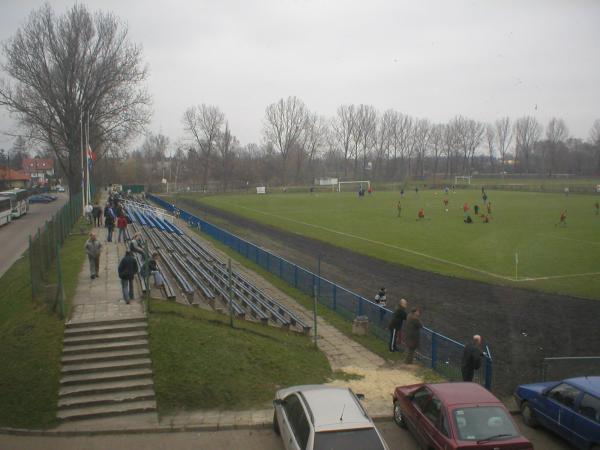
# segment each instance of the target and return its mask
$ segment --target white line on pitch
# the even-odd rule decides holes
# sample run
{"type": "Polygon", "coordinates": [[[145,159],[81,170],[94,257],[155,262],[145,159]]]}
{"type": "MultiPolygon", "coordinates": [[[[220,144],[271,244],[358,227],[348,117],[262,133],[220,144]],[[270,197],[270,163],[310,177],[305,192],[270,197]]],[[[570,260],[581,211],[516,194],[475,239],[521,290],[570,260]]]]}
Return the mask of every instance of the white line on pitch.
{"type": "Polygon", "coordinates": [[[590,272],[586,273],[570,274],[562,275],[558,275],[538,277],[528,277],[522,278],[518,280],[519,282],[530,281],[535,281],[555,279],[569,278],[580,277],[600,275],[600,272],[590,272]]]}
{"type": "Polygon", "coordinates": [[[260,214],[273,217],[295,223],[323,230],[332,233],[360,240],[401,251],[447,264],[456,266],[468,270],[480,273],[508,281],[515,281],[514,278],[501,275],[491,272],[454,262],[430,255],[413,250],[378,241],[363,237],[317,225],[296,220],[261,211],[251,208],[233,203],[227,202],[236,207],[249,210],[260,214]]]}
{"type": "Polygon", "coordinates": [[[596,245],[600,245],[600,242],[593,241],[580,239],[569,238],[560,236],[556,236],[549,234],[544,234],[544,236],[551,237],[549,238],[564,240],[578,242],[588,244],[596,245]]]}

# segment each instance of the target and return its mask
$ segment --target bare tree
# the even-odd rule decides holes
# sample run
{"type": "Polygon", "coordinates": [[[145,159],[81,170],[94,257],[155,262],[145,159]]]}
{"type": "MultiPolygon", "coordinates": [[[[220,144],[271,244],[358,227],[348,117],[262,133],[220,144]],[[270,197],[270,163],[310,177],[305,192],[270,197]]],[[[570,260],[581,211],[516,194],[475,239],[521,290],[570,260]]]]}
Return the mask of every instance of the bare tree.
{"type": "Polygon", "coordinates": [[[486,140],[488,149],[488,153],[492,172],[495,172],[495,155],[496,133],[495,128],[490,123],[486,127],[486,140]]]}
{"type": "Polygon", "coordinates": [[[306,108],[304,104],[301,100],[294,96],[286,99],[281,99],[277,102],[270,105],[266,108],[263,132],[267,142],[271,143],[280,153],[282,160],[282,168],[281,175],[282,183],[285,184],[286,178],[287,161],[291,150],[298,143],[305,124],[306,108]]]}
{"type": "Polygon", "coordinates": [[[590,140],[595,150],[596,168],[596,172],[600,172],[600,119],[596,119],[594,122],[592,127],[590,131],[590,140]]]}
{"type": "Polygon", "coordinates": [[[207,188],[209,169],[211,160],[211,156],[219,138],[221,133],[221,129],[225,121],[225,117],[218,107],[216,106],[202,104],[202,105],[189,108],[185,111],[183,118],[184,129],[193,137],[202,157],[202,171],[203,175],[201,181],[203,190],[207,188]]]}
{"type": "Polygon", "coordinates": [[[351,143],[356,125],[356,113],[354,105],[343,105],[337,108],[337,115],[333,122],[333,128],[335,139],[340,147],[343,154],[344,164],[344,176],[347,176],[348,161],[352,153],[351,143]]]}
{"type": "Polygon", "coordinates": [[[393,110],[386,110],[383,115],[376,120],[375,142],[375,158],[374,177],[376,178],[383,170],[384,161],[389,163],[390,157],[389,153],[392,146],[393,129],[396,124],[396,119],[397,113],[393,110]]]}
{"type": "Polygon", "coordinates": [[[33,138],[52,150],[68,180],[71,195],[81,190],[80,148],[81,142],[80,124],[83,112],[89,117],[90,143],[100,159],[108,150],[121,146],[131,137],[143,129],[150,119],[150,98],[142,86],[147,75],[146,68],[142,66],[142,48],[130,43],[126,26],[111,14],[100,12],[93,14],[82,4],[77,4],[60,17],[55,16],[51,6],[47,4],[31,14],[28,20],[3,47],[5,59],[3,68],[13,82],[4,81],[0,87],[0,105],[7,106],[33,138]]]}
{"type": "Polygon", "coordinates": [[[366,179],[366,173],[368,165],[367,162],[371,150],[375,142],[376,137],[375,137],[377,121],[377,112],[373,106],[360,104],[357,113],[357,127],[361,130],[360,135],[360,143],[362,158],[362,177],[366,179]]]}
{"type": "Polygon", "coordinates": [[[303,150],[308,160],[308,174],[310,178],[314,178],[314,162],[320,150],[326,143],[328,132],[327,122],[323,117],[319,116],[315,113],[307,112],[303,133],[302,146],[303,150]]]}
{"type": "Polygon", "coordinates": [[[414,131],[414,146],[417,158],[415,169],[418,176],[423,180],[424,174],[424,165],[426,154],[429,144],[429,136],[431,129],[431,125],[428,119],[419,119],[415,122],[414,131]]]}
{"type": "Polygon", "coordinates": [[[561,152],[561,149],[566,150],[565,141],[568,139],[569,135],[568,127],[563,119],[552,118],[549,122],[546,131],[546,135],[547,141],[540,146],[540,150],[542,162],[542,172],[545,173],[549,167],[549,172],[550,174],[556,170],[558,154],[561,152]]]}
{"type": "Polygon", "coordinates": [[[439,159],[442,153],[443,148],[444,144],[444,133],[445,125],[441,124],[435,124],[431,126],[429,137],[429,145],[433,159],[433,165],[432,169],[433,175],[433,182],[435,185],[436,181],[439,159]]]}
{"type": "Polygon", "coordinates": [[[238,145],[237,139],[232,135],[227,121],[225,124],[225,129],[217,143],[217,147],[219,151],[220,167],[220,176],[223,190],[227,190],[229,185],[230,175],[233,170],[233,164],[235,156],[235,150],[238,145]]]}
{"type": "Polygon", "coordinates": [[[496,134],[498,141],[498,149],[500,156],[500,168],[501,172],[504,172],[506,157],[510,147],[512,139],[512,135],[510,121],[509,117],[504,117],[495,121],[495,126],[496,134]]]}
{"type": "Polygon", "coordinates": [[[530,158],[534,148],[535,143],[537,142],[542,132],[542,128],[535,118],[530,116],[525,116],[517,120],[514,125],[515,145],[515,166],[518,161],[527,174],[529,172],[530,164],[530,158]]]}

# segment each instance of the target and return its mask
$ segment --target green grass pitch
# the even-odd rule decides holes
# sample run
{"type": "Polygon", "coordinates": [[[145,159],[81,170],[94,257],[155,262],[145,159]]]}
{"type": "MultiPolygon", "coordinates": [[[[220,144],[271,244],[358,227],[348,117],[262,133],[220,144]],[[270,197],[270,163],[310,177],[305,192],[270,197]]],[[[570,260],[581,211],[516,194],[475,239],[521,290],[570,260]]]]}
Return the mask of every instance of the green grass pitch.
{"type": "Polygon", "coordinates": [[[486,194],[493,207],[489,224],[474,216],[473,207],[477,204],[485,212],[480,190],[458,190],[447,195],[440,191],[422,190],[417,193],[408,190],[401,199],[400,192],[377,192],[360,199],[355,192],[300,194],[234,195],[201,197],[187,196],[196,200],[252,219],[392,262],[454,276],[600,299],[600,216],[596,214],[594,203],[600,200],[600,196],[490,191],[486,194]],[[463,205],[469,203],[474,223],[464,224],[463,205]],[[567,226],[558,226],[560,211],[567,209],[567,226]],[[417,212],[423,206],[426,220],[417,220],[417,212]],[[403,206],[400,218],[397,212],[397,201],[403,206]],[[444,208],[443,198],[449,199],[448,212],[444,208]],[[515,254],[519,254],[516,268],[515,254]]]}

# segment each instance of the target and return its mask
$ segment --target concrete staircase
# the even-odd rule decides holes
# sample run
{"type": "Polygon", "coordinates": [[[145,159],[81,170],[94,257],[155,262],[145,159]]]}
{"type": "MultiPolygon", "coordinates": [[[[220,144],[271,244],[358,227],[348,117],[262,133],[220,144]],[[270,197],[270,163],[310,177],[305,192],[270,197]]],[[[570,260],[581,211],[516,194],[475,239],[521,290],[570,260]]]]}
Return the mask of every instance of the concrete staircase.
{"type": "Polygon", "coordinates": [[[155,395],[153,387],[151,362],[148,346],[147,324],[144,317],[87,322],[75,322],[67,323],[63,342],[62,373],[60,384],[58,410],[58,418],[64,421],[70,421],[147,413],[155,413],[156,409],[155,395]]]}

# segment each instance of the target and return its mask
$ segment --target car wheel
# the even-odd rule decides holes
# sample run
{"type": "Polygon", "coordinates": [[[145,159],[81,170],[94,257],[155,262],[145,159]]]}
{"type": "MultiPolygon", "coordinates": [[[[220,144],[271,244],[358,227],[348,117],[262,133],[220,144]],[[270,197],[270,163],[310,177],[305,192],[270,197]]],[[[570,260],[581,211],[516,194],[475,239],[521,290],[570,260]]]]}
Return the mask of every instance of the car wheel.
{"type": "Polygon", "coordinates": [[[534,412],[530,406],[528,402],[523,402],[520,407],[521,413],[523,420],[524,423],[530,427],[536,427],[538,424],[537,420],[536,420],[534,412]]]}
{"type": "Polygon", "coordinates": [[[277,418],[276,412],[274,410],[273,421],[273,428],[274,432],[278,435],[280,435],[280,430],[277,418]]]}
{"type": "Polygon", "coordinates": [[[394,401],[393,414],[393,419],[395,423],[399,426],[403,428],[406,428],[406,423],[398,401],[394,401]]]}

